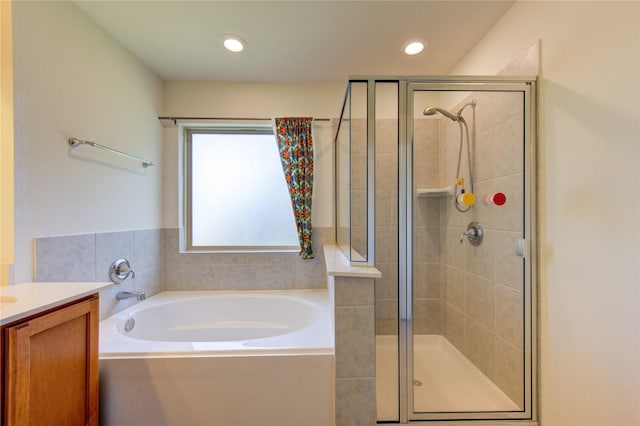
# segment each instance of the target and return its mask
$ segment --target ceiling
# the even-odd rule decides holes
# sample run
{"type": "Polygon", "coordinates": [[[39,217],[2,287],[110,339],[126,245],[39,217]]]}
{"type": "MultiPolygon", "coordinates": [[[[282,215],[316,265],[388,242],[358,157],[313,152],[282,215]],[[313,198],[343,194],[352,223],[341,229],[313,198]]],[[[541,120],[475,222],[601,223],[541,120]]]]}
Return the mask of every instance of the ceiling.
{"type": "Polygon", "coordinates": [[[514,1],[456,1],[332,1],[328,0],[270,1],[184,1],[87,1],[75,0],[76,4],[90,17],[164,80],[197,80],[253,82],[344,82],[349,75],[446,75],[512,5],[514,1]],[[221,38],[225,34],[236,34],[248,42],[245,51],[239,54],[224,51],[221,38]],[[428,46],[421,54],[410,57],[401,52],[402,44],[413,37],[428,40],[428,46]]]}

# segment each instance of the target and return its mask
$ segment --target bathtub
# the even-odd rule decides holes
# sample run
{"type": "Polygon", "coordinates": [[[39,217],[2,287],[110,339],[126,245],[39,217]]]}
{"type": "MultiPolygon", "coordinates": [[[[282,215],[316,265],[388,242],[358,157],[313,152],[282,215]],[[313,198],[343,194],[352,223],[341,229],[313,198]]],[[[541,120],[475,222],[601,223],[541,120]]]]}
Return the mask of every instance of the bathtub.
{"type": "Polygon", "coordinates": [[[270,426],[331,426],[334,418],[334,345],[331,304],[327,290],[289,290],[281,291],[202,292],[198,291],[160,293],[100,322],[100,424],[110,426],[145,425],[270,426]]]}

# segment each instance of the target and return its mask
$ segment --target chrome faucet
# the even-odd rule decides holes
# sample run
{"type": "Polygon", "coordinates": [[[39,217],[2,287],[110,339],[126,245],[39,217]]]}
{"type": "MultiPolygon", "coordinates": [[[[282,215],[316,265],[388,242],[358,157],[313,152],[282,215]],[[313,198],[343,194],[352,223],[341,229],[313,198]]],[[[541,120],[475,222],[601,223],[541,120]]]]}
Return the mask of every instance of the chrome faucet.
{"type": "Polygon", "coordinates": [[[138,301],[146,300],[145,299],[146,297],[145,292],[141,291],[119,291],[116,295],[116,299],[119,300],[123,300],[128,299],[132,297],[136,297],[138,301]]]}

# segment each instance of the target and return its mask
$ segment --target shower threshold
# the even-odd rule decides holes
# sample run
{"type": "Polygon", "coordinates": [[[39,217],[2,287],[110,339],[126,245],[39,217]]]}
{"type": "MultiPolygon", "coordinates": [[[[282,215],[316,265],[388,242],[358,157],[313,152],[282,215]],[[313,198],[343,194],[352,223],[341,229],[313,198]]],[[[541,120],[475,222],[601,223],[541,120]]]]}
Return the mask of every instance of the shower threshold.
{"type": "MultiPolygon", "coordinates": [[[[439,335],[415,335],[414,340],[414,411],[422,413],[439,412],[467,412],[518,411],[522,409],[516,404],[443,336],[439,335]]],[[[377,412],[379,421],[390,421],[397,420],[399,410],[398,399],[398,373],[397,369],[398,351],[397,336],[376,336],[377,354],[376,358],[377,368],[377,412]]]]}

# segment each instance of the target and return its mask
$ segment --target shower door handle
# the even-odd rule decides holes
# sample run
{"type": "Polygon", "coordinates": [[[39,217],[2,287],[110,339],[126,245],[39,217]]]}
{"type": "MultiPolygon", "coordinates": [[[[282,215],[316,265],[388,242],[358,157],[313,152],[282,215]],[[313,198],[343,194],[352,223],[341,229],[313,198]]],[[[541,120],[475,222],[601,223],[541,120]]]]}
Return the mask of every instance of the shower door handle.
{"type": "Polygon", "coordinates": [[[526,248],[525,239],[523,238],[519,238],[515,240],[515,255],[524,258],[526,258],[526,248]]]}

